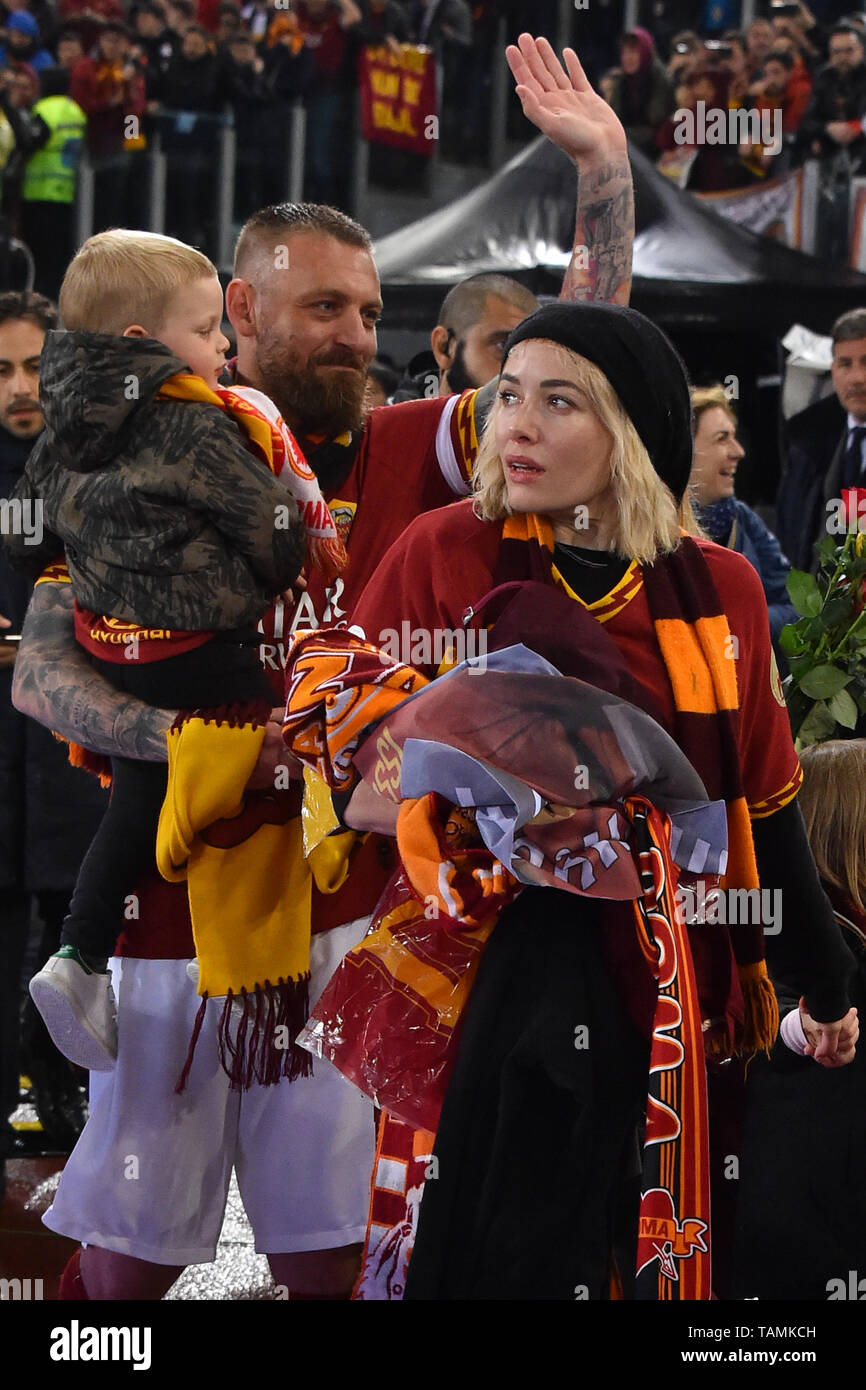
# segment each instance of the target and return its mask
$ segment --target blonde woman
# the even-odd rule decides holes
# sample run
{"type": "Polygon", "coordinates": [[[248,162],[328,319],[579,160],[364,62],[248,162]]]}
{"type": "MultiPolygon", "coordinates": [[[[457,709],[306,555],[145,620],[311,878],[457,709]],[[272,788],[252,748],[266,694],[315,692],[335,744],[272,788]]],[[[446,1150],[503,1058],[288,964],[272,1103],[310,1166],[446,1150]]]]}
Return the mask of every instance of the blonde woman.
{"type": "MultiPolygon", "coordinates": [[[[494,647],[523,642],[563,673],[623,697],[653,717],[687,755],[711,799],[725,802],[729,852],[726,887],[772,886],[784,890],[785,930],[765,939],[761,925],[697,924],[673,947],[683,991],[669,1006],[682,1025],[669,1080],[705,1095],[705,1063],[770,1044],[777,1018],[763,960],[765,942],[800,982],[818,1036],[817,1061],[834,1058],[852,1030],[845,984],[850,960],[815,872],[795,799],[801,777],[773,661],[761,582],[744,558],[682,531],[678,517],[692,462],[689,391],[683,366],[664,333],[630,308],[555,304],[530,315],[507,339],[496,402],[479,451],[475,497],[416,520],[390,550],[353,614],[373,644],[395,629],[430,635],[498,617],[488,635],[494,647]]],[[[634,906],[529,885],[500,915],[485,949],[466,1012],[436,1141],[438,1180],[427,1184],[406,1292],[409,1299],[606,1299],[614,1286],[627,1296],[708,1298],[708,1202],[703,1177],[682,1196],[692,1176],[707,1174],[706,1125],[669,1096],[668,1111],[681,1107],[664,1140],[644,1127],[650,1059],[659,1043],[659,937],[635,937],[634,906]],[[645,1234],[675,1219],[695,1236],[678,1254],[645,1234]]],[[[667,863],[668,846],[660,841],[644,863],[667,863]]],[[[664,929],[674,936],[685,929],[668,914],[664,929]]]]}
{"type": "Polygon", "coordinates": [[[692,389],[691,396],[695,427],[693,465],[689,485],[692,503],[699,523],[711,539],[745,556],[760,575],[769,611],[771,633],[775,647],[783,626],[796,621],[798,616],[788,596],[786,583],[791,567],[776,537],[754,511],[735,496],[735,477],[744,451],[737,438],[737,420],[723,387],[718,385],[692,389]]]}

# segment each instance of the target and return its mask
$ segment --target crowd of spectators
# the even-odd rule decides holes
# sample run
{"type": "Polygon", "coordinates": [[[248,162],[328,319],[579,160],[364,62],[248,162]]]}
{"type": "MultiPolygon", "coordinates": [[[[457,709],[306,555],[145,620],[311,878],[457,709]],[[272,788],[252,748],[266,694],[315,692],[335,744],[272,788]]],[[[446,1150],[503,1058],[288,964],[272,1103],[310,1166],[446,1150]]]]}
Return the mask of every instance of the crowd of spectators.
{"type": "Polygon", "coordinates": [[[633,143],[683,186],[695,191],[718,192],[748,187],[787,172],[815,156],[822,161],[823,203],[836,211],[822,220],[823,254],[838,257],[846,253],[847,200],[844,196],[853,175],[863,172],[866,148],[866,15],[858,13],[830,15],[819,21],[803,0],[771,0],[768,17],[755,17],[746,29],[700,35],[695,28],[672,33],[665,53],[649,31],[639,25],[619,36],[619,62],[599,76],[600,89],[623,122],[633,143]],[[720,111],[726,119],[711,130],[710,116],[720,111]]]}
{"type": "MultiPolygon", "coordinates": [[[[214,253],[216,178],[220,130],[230,120],[236,137],[235,213],[238,218],[287,194],[292,106],[300,100],[306,109],[304,198],[348,207],[360,49],[415,41],[433,47],[440,75],[440,147],[447,157],[472,161],[484,157],[489,128],[493,54],[504,18],[510,39],[527,24],[529,7],[512,0],[247,0],[0,0],[0,185],[4,233],[18,233],[35,253],[38,289],[53,295],[74,246],[75,171],[78,151],[86,145],[94,175],[94,231],[110,225],[149,226],[148,150],[158,138],[167,156],[166,230],[214,253]]],[[[757,183],[820,155],[835,217],[827,221],[824,254],[843,256],[847,210],[832,192],[861,170],[866,152],[866,16],[843,14],[841,1],[812,0],[818,19],[802,0],[769,0],[769,17],[756,17],[744,31],[719,28],[737,7],[656,0],[639,8],[643,24],[624,32],[624,0],[608,0],[593,8],[575,8],[572,35],[593,80],[620,116],[634,144],[690,190],[719,191],[757,183]],[[771,144],[755,139],[756,124],[743,140],[683,143],[683,112],[695,113],[714,110],[752,112],[780,134],[771,144]]],[[[411,163],[377,149],[372,176],[409,179],[411,163]]],[[[549,3],[531,21],[557,37],[558,7],[549,3]]]]}
{"type": "Polygon", "coordinates": [[[74,180],[47,198],[30,196],[23,173],[28,160],[43,151],[42,164],[74,171],[80,149],[85,144],[94,172],[94,230],[117,224],[146,227],[148,189],[143,155],[157,136],[167,156],[167,231],[213,251],[214,174],[221,126],[230,121],[237,141],[235,212],[240,220],[256,207],[283,199],[287,191],[291,106],[300,99],[306,108],[305,199],[347,206],[359,52],[363,46],[418,42],[432,47],[443,75],[442,140],[456,152],[465,150],[467,130],[483,116],[482,102],[498,8],[484,0],[473,9],[463,0],[160,0],[5,0],[0,10],[0,153],[4,230],[36,239],[37,289],[56,295],[60,273],[72,253],[74,180]],[[46,110],[44,98],[62,98],[46,110]]]}

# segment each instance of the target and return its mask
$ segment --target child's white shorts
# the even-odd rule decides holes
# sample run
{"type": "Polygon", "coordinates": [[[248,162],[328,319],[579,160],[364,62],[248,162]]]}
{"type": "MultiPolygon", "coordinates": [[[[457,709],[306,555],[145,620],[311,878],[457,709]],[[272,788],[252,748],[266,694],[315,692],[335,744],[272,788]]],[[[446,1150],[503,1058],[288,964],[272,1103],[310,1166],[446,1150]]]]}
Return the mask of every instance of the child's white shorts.
{"type": "MultiPolygon", "coordinates": [[[[215,1256],[233,1166],[259,1253],[289,1253],[334,1248],[364,1240],[375,1139],[373,1106],[327,1062],[315,1059],[313,1076],[233,1093],[217,1056],[216,1027],[224,1000],[209,1001],[186,1088],[178,1097],[174,1089],[183,1066],[200,998],[186,972],[187,961],[121,958],[111,962],[118,1005],[118,1061],[113,1072],[90,1074],[91,1116],[65,1168],[53,1203],[43,1218],[47,1226],[67,1237],[159,1264],[183,1265],[211,1261],[215,1256]]],[[[345,952],[363,937],[371,919],[364,918],[313,937],[311,949],[311,1003],[318,997],[345,952]]]]}

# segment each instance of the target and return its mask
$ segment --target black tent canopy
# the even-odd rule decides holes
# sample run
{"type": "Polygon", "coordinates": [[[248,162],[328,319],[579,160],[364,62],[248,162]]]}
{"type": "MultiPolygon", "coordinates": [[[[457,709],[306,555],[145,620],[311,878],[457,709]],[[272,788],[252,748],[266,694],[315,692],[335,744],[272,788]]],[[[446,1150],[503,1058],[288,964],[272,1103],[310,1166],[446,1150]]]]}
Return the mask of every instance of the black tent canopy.
{"type": "MultiPolygon", "coordinates": [[[[824,334],[844,309],[866,304],[866,277],[843,266],[829,264],[741,228],[666,179],[645,156],[633,149],[629,150],[635,186],[636,226],[632,304],[675,333],[697,327],[781,337],[795,320],[824,334]]],[[[467,195],[379,241],[375,252],[382,282],[388,328],[429,330],[446,290],[470,274],[494,271],[512,274],[537,293],[556,295],[571,254],[577,177],[569,159],[545,138],[540,136],[498,172],[467,195]]]]}

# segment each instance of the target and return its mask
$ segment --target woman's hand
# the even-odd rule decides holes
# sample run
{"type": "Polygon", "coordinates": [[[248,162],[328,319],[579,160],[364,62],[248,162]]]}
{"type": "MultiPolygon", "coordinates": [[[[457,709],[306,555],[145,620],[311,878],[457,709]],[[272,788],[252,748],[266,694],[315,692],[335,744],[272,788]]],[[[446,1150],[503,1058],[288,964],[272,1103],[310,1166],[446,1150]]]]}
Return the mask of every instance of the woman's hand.
{"type": "Polygon", "coordinates": [[[519,37],[517,46],[509,45],[505,55],[516,82],[516,91],[526,116],[544,134],[576,162],[583,165],[608,158],[612,153],[625,153],[627,144],[624,130],[618,118],[609,105],[591,87],[574,50],[568,47],[564,51],[565,69],[546,38],[535,39],[525,33],[519,37]]]}
{"type": "Polygon", "coordinates": [[[804,997],[799,1000],[800,1019],[807,1042],[805,1053],[810,1056],[820,1065],[830,1068],[840,1067],[849,1063],[854,1059],[856,1043],[859,1036],[858,1010],[852,1007],[842,1019],[829,1023],[818,1023],[809,1014],[804,997]]]}

